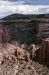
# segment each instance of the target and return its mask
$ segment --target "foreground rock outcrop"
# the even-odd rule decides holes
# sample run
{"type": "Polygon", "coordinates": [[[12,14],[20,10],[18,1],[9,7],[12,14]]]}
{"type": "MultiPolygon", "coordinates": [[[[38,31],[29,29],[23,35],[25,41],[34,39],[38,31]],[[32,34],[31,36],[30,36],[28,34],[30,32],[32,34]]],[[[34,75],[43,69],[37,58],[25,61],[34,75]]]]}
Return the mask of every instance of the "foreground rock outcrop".
{"type": "MultiPolygon", "coordinates": [[[[3,44],[0,48],[0,75],[44,75],[42,74],[47,75],[49,75],[49,69],[44,65],[39,64],[38,62],[34,62],[32,59],[33,59],[33,56],[32,58],[31,60],[30,57],[30,53],[27,49],[27,52],[26,50],[22,48],[22,46],[10,43],[6,43],[3,47],[3,44]],[[19,48],[19,46],[20,46],[20,47],[19,48]]],[[[34,52],[34,50],[32,50],[33,52],[34,52]]],[[[35,46],[34,47],[35,49],[35,46]]],[[[30,50],[31,50],[31,49],[30,48],[30,50]]],[[[34,54],[34,53],[33,53],[33,54],[34,54]]]]}

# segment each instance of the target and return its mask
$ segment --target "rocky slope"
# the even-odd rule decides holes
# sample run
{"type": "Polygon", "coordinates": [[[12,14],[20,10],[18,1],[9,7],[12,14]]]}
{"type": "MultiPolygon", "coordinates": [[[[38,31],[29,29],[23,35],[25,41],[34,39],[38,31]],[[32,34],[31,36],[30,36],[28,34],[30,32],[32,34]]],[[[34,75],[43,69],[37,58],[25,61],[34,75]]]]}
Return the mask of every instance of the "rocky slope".
{"type": "Polygon", "coordinates": [[[31,60],[30,57],[30,52],[29,52],[24,49],[23,50],[21,45],[20,47],[17,43],[13,44],[11,43],[8,43],[4,44],[4,48],[3,45],[0,47],[0,75],[49,75],[49,68],[47,68],[47,66],[40,64],[37,62],[31,60]]]}

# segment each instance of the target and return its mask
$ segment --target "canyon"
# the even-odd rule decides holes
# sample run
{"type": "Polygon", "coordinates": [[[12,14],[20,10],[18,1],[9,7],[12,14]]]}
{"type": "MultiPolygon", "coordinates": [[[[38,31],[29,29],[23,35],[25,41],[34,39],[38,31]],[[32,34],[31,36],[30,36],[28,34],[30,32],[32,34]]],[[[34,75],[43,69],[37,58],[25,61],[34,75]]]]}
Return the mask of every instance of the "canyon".
{"type": "Polygon", "coordinates": [[[49,14],[35,15],[27,15],[17,14],[13,14],[11,15],[10,15],[2,19],[0,19],[0,74],[3,75],[33,75],[31,74],[36,75],[44,75],[42,74],[47,75],[49,75],[49,68],[46,66],[49,65],[49,50],[48,52],[49,45],[49,41],[46,39],[49,38],[49,14]]]}

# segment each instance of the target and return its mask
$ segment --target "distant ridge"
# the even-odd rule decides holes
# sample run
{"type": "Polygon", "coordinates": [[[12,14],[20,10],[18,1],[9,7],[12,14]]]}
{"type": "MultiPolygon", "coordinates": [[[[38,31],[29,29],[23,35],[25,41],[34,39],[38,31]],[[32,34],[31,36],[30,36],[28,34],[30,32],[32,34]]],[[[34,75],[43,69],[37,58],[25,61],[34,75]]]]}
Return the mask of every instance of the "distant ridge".
{"type": "Polygon", "coordinates": [[[23,19],[22,20],[28,19],[32,19],[43,18],[49,18],[49,14],[36,14],[30,15],[18,14],[11,14],[13,15],[9,15],[2,19],[3,20],[14,20],[12,19],[17,20],[23,19]]]}

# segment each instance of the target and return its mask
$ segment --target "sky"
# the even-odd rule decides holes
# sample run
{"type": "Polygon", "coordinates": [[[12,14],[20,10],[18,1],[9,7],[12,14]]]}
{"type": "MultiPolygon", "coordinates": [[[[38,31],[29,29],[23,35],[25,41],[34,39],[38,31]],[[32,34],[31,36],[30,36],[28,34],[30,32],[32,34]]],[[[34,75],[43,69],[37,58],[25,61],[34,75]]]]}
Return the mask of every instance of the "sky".
{"type": "Polygon", "coordinates": [[[11,14],[17,13],[20,14],[44,14],[49,13],[49,0],[0,0],[0,18],[2,18],[11,14]]]}

